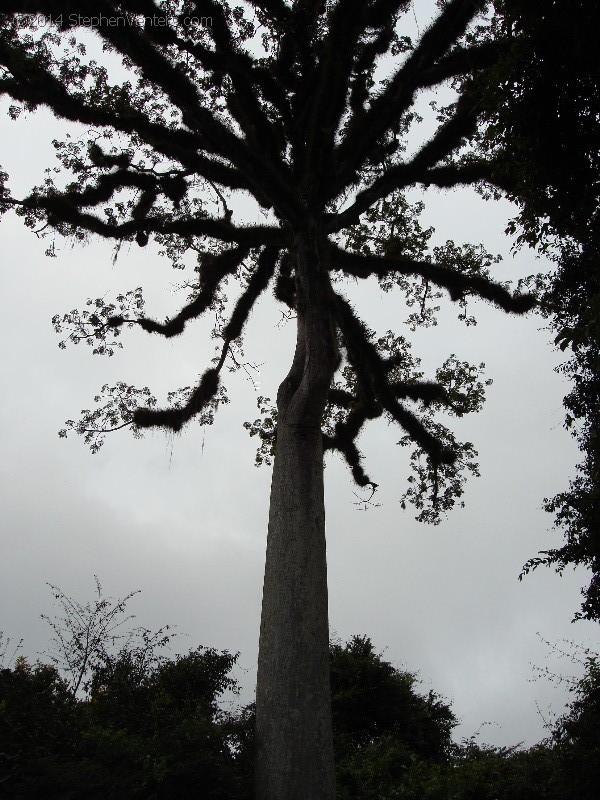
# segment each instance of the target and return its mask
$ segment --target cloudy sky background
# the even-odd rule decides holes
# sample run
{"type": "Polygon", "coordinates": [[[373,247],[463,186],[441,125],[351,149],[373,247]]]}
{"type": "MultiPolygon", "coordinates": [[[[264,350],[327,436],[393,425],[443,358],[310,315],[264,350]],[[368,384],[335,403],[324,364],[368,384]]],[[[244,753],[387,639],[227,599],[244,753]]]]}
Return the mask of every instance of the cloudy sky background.
{"type": "MultiPolygon", "coordinates": [[[[270,479],[270,468],[254,468],[255,444],[241,424],[256,417],[256,394],[273,397],[293,355],[293,325],[277,326],[282,316],[271,298],[263,297],[248,326],[245,350],[248,361],[261,365],[256,388],[240,372],[227,380],[231,403],[220,411],[214,427],[203,429],[193,423],[177,438],[155,431],[136,442],[126,430],[110,435],[99,454],[92,456],[81,440],[56,436],[66,419],[75,419],[103,384],[120,380],[150,388],[161,399],[172,389],[194,383],[213,355],[210,319],[190,324],[183,336],[167,342],[135,330],[123,332],[124,349],[110,359],[92,356],[85,344],[59,351],[50,317],[83,306],[88,297],[110,296],[143,285],[147,314],[160,319],[175,312],[186,297],[173,291],[182,276],[157,256],[156,248],[124,244],[116,264],[112,264],[112,244],[96,240],[84,247],[58,240],[58,259],[43,256],[50,239],[38,240],[14,214],[7,214],[0,227],[2,305],[0,347],[3,376],[0,395],[2,540],[0,567],[0,630],[14,639],[24,638],[23,652],[33,659],[48,646],[50,631],[38,614],[53,612],[48,580],[82,601],[93,597],[93,575],[97,573],[107,594],[122,596],[132,589],[143,590],[130,604],[138,622],[150,628],[173,623],[185,635],[175,645],[183,651],[201,644],[241,652],[236,675],[242,685],[242,701],[250,702],[254,690],[270,479]]],[[[427,377],[452,353],[473,363],[486,362],[486,376],[494,378],[482,413],[450,422],[458,437],[472,441],[479,452],[482,477],[469,481],[465,509],[453,511],[439,527],[420,526],[398,503],[408,476],[408,450],[397,447],[401,432],[382,421],[372,423],[360,440],[369,473],[380,486],[375,507],[362,511],[348,470],[337,456],[325,458],[331,631],[339,639],[365,633],[395,666],[420,673],[423,692],[432,689],[448,698],[461,722],[456,736],[471,736],[482,726],[481,739],[496,744],[535,743],[545,735],[544,723],[563,710],[567,687],[533,679],[538,665],[570,676],[577,668],[567,660],[557,661],[544,641],[598,646],[598,626],[570,621],[579,604],[585,572],[568,572],[561,578],[544,568],[520,582],[516,579],[524,562],[540,550],[560,544],[560,533],[550,533],[551,517],[541,510],[542,500],[566,487],[579,453],[563,426],[562,398],[570,387],[553,369],[560,361],[540,317],[515,318],[479,301],[471,303],[480,324],[468,329],[456,321],[458,310],[445,300],[438,327],[412,335],[413,353],[421,357],[427,377]]],[[[494,273],[498,280],[516,279],[544,268],[531,252],[510,253],[511,241],[501,233],[515,210],[507,203],[486,203],[469,189],[444,193],[428,190],[423,224],[436,226],[434,241],[479,242],[505,257],[494,273]]],[[[1,118],[2,166],[10,172],[12,194],[21,196],[41,179],[54,154],[50,140],[66,130],[44,111],[15,122],[1,118]]],[[[391,329],[408,335],[401,297],[382,294],[374,282],[348,291],[363,319],[380,334],[391,329]]],[[[433,3],[421,2],[407,18],[409,36],[426,27],[433,3]]],[[[258,212],[245,207],[246,220],[260,222],[258,212]]]]}

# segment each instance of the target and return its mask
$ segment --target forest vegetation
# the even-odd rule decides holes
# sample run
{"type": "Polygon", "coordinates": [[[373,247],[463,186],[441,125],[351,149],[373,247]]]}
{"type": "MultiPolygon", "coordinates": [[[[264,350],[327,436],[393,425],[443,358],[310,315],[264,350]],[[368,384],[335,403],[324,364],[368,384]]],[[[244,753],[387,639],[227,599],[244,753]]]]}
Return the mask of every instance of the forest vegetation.
{"type": "MultiPolygon", "coordinates": [[[[200,646],[173,657],[178,637],[172,629],[150,630],[134,626],[126,608],[134,592],[119,600],[105,596],[97,580],[95,598],[84,605],[51,586],[61,614],[46,618],[52,628],[52,641],[42,660],[30,661],[0,635],[0,797],[12,800],[63,800],[146,800],[201,797],[213,800],[249,800],[253,799],[254,704],[240,706],[236,701],[238,686],[233,674],[238,654],[200,646]]],[[[532,747],[493,747],[480,742],[478,735],[456,743],[452,735],[458,720],[449,702],[431,690],[422,693],[417,674],[397,668],[378,654],[368,636],[353,636],[346,642],[332,642],[329,647],[337,792],[342,800],[595,800],[600,773],[600,665],[597,653],[571,653],[585,665],[582,677],[571,681],[572,703],[549,729],[547,739],[532,747]]]]}

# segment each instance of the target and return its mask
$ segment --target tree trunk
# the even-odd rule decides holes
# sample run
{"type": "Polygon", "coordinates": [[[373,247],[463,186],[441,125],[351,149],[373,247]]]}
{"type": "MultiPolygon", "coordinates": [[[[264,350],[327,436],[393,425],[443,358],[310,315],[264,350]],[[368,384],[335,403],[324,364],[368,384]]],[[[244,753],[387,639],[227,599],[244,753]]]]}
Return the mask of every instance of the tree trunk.
{"type": "Polygon", "coordinates": [[[328,612],[323,471],[322,418],[331,379],[338,360],[327,298],[327,282],[322,276],[315,240],[310,233],[296,236],[297,342],[293,365],[278,392],[277,440],[272,482],[260,638],[256,704],[256,800],[335,800],[335,784],[331,719],[328,612]]]}

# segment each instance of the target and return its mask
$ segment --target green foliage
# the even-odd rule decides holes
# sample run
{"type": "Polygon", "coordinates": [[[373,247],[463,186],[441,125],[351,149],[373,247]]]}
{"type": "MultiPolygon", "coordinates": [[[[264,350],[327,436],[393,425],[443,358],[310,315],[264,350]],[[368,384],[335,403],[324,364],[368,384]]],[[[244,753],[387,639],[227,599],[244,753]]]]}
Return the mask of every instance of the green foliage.
{"type": "Polygon", "coordinates": [[[506,231],[515,238],[517,246],[526,243],[546,253],[555,265],[549,274],[530,277],[529,286],[537,290],[543,314],[548,317],[560,351],[570,350],[569,359],[558,369],[573,385],[564,402],[566,413],[565,425],[575,437],[584,456],[567,490],[545,500],[545,509],[555,515],[555,526],[564,533],[564,545],[548,549],[526,563],[523,575],[542,564],[553,565],[559,573],[576,564],[591,569],[590,584],[582,590],[584,598],[577,618],[600,619],[600,457],[599,440],[600,376],[600,219],[597,212],[600,205],[600,151],[597,144],[600,133],[600,68],[596,54],[596,33],[600,25],[600,5],[582,0],[495,0],[489,25],[480,25],[471,36],[471,42],[505,41],[501,58],[478,78],[483,113],[477,141],[478,154],[494,163],[497,182],[519,206],[519,212],[506,231]]]}
{"type": "Polygon", "coordinates": [[[369,638],[355,636],[344,645],[332,644],[330,651],[333,722],[338,784],[340,797],[368,799],[381,796],[384,787],[392,788],[399,783],[415,763],[421,760],[443,764],[452,752],[451,733],[456,721],[450,707],[433,692],[423,696],[416,692],[417,679],[414,674],[398,670],[376,653],[369,638]]]}
{"type": "Polygon", "coordinates": [[[157,664],[140,665],[134,654],[126,650],[95,667],[89,695],[76,701],[54,667],[19,660],[14,670],[2,670],[0,677],[0,739],[3,748],[0,764],[1,797],[22,798],[166,798],[200,793],[206,798],[244,798],[231,747],[235,731],[235,720],[218,708],[217,699],[226,688],[236,688],[228,674],[237,657],[199,647],[183,656],[157,664]]]}
{"type": "Polygon", "coordinates": [[[72,719],[72,698],[65,681],[61,678],[56,668],[50,665],[37,663],[32,665],[22,656],[17,659],[13,669],[6,668],[0,669],[0,797],[18,797],[17,786],[23,797],[35,797],[51,767],[48,762],[52,753],[61,753],[65,759],[69,757],[72,741],[70,726],[72,719]]]}
{"type": "MultiPolygon", "coordinates": [[[[119,651],[112,648],[110,630],[91,661],[85,692],[74,695],[68,677],[62,677],[56,666],[17,659],[13,667],[0,669],[0,797],[9,800],[91,800],[131,798],[149,800],[197,796],[211,800],[251,800],[254,739],[254,705],[230,712],[223,711],[222,695],[238,691],[231,673],[238,656],[202,647],[168,659],[157,646],[142,646],[124,630],[119,651]]],[[[573,700],[547,740],[529,749],[480,745],[474,737],[456,745],[451,738],[457,721],[450,706],[433,692],[419,694],[416,674],[397,669],[376,652],[369,638],[356,635],[344,644],[333,643],[330,648],[332,700],[338,792],[338,800],[595,800],[600,776],[600,667],[597,655],[585,650],[583,677],[572,682],[573,700]]],[[[72,603],[93,618],[95,604],[72,603]]],[[[124,606],[112,622],[126,622],[124,606]]],[[[146,634],[147,641],[159,642],[159,637],[146,634]]],[[[75,639],[64,636],[76,648],[75,639]]]]}
{"type": "Polygon", "coordinates": [[[559,760],[559,773],[557,778],[564,800],[593,800],[597,797],[598,787],[600,783],[600,662],[597,654],[593,655],[587,654],[585,661],[585,674],[573,687],[575,698],[569,706],[568,712],[557,722],[553,735],[559,760]]]}
{"type": "Polygon", "coordinates": [[[600,670],[597,656],[587,653],[583,678],[573,682],[574,700],[563,717],[557,722],[549,739],[529,749],[518,747],[496,747],[478,744],[474,737],[459,744],[452,743],[451,735],[456,719],[450,707],[432,692],[423,697],[415,691],[416,680],[413,674],[399,671],[375,653],[369,638],[354,637],[345,645],[333,645],[331,651],[333,706],[339,797],[345,800],[576,800],[593,800],[597,798],[600,730],[600,670]]]}
{"type": "Polygon", "coordinates": [[[553,763],[553,753],[543,744],[525,751],[517,747],[499,748],[478,745],[471,739],[456,748],[455,755],[449,765],[430,765],[422,763],[409,773],[402,789],[389,797],[405,800],[551,800],[560,800],[560,796],[552,793],[548,785],[553,763]]]}
{"type": "Polygon", "coordinates": [[[563,546],[551,548],[528,561],[524,568],[525,573],[542,564],[552,565],[559,572],[574,565],[581,565],[591,570],[590,583],[582,590],[583,598],[581,609],[575,617],[600,620],[600,465],[600,321],[600,236],[590,243],[562,242],[555,256],[556,272],[544,280],[538,277],[538,283],[541,287],[542,307],[556,335],[556,343],[563,351],[569,349],[569,357],[557,370],[571,382],[571,389],[564,399],[566,427],[576,440],[583,457],[567,489],[544,501],[546,510],[554,515],[556,528],[564,534],[563,546]]]}
{"type": "Polygon", "coordinates": [[[174,638],[165,628],[153,633],[144,628],[128,628],[127,604],[136,591],[119,600],[105,596],[96,577],[97,598],[82,604],[52,585],[53,593],[64,615],[47,619],[53,631],[52,665],[38,663],[32,666],[21,656],[13,669],[0,670],[0,798],[91,798],[143,798],[149,800],[199,794],[215,800],[246,798],[247,777],[235,764],[239,724],[235,714],[223,712],[218,702],[224,693],[237,693],[237,684],[230,674],[238,656],[201,647],[171,659],[164,656],[164,647],[174,638]]]}
{"type": "Polygon", "coordinates": [[[598,84],[600,72],[596,55],[596,32],[600,23],[600,7],[585,0],[495,0],[491,29],[484,29],[484,36],[505,37],[507,44],[503,56],[488,73],[483,102],[486,106],[481,144],[485,153],[495,159],[504,184],[521,207],[520,214],[508,230],[533,246],[544,245],[551,231],[583,241],[589,239],[595,225],[599,189],[596,177],[600,166],[598,146],[598,84]]]}
{"type": "MultiPolygon", "coordinates": [[[[230,675],[237,656],[202,647],[171,659],[158,655],[155,649],[126,646],[112,654],[107,640],[90,661],[85,694],[75,697],[69,683],[54,666],[38,664],[32,667],[23,658],[0,674],[0,723],[3,742],[10,742],[10,748],[3,748],[0,779],[12,798],[37,798],[43,786],[44,797],[101,798],[166,798],[174,795],[189,796],[200,790],[206,798],[245,798],[251,795],[255,712],[252,705],[234,714],[224,712],[217,701],[225,692],[238,688],[230,675]]],[[[452,755],[451,732],[456,720],[449,706],[432,692],[424,696],[417,693],[415,675],[397,670],[378,655],[367,637],[354,637],[345,645],[331,645],[331,672],[334,723],[340,797],[371,798],[403,781],[416,763],[446,763],[452,755]]],[[[93,618],[94,608],[89,606],[87,615],[93,618]]]]}

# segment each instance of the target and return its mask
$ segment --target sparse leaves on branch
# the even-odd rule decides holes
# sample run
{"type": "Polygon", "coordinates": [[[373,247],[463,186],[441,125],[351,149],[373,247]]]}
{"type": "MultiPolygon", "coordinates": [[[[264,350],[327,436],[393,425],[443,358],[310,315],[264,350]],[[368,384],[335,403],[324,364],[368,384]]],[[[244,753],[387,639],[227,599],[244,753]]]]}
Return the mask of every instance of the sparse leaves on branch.
{"type": "Polygon", "coordinates": [[[120,341],[116,341],[121,333],[121,328],[110,324],[111,319],[118,315],[126,320],[127,327],[131,328],[142,316],[144,305],[141,286],[118,296],[114,303],[107,303],[103,298],[87,299],[86,308],[81,312],[75,309],[66,314],[53,316],[52,323],[57,334],[68,334],[59,343],[60,349],[65,349],[68,343],[76,344],[83,342],[92,347],[94,355],[113,355],[115,349],[124,347],[120,341]]]}

